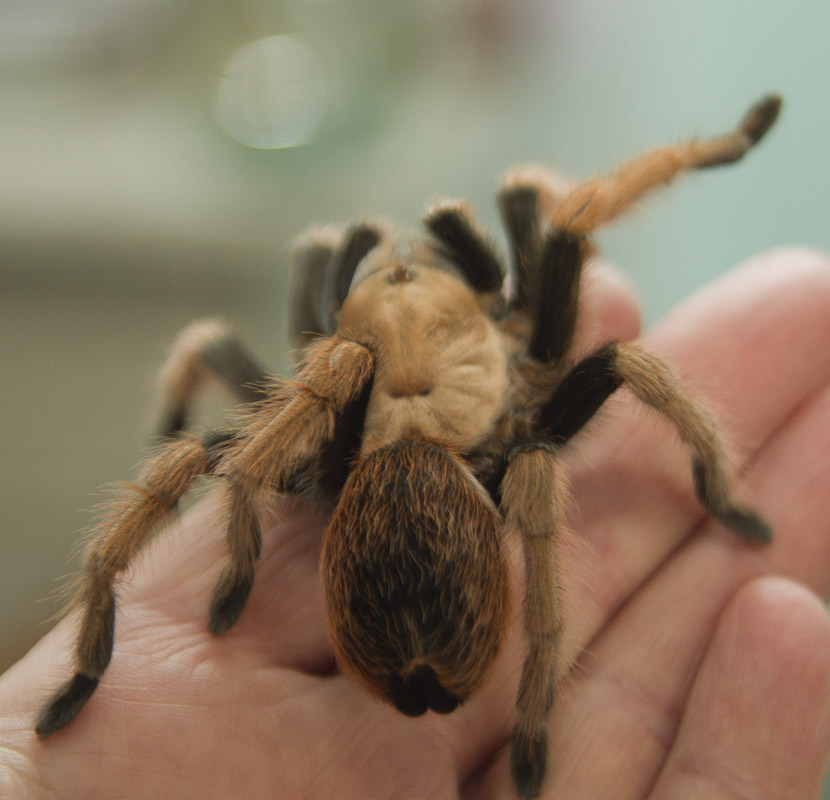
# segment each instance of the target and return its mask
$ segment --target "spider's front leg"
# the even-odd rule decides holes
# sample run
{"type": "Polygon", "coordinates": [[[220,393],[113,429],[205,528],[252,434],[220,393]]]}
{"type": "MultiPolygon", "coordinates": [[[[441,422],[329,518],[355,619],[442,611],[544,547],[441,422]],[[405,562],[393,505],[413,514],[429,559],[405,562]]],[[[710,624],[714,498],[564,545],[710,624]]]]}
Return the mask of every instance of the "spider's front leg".
{"type": "Polygon", "coordinates": [[[782,103],[779,97],[770,94],[752,106],[735,129],[722,136],[655,149],[625,163],[610,175],[574,184],[567,183],[542,166],[519,167],[507,175],[499,195],[500,211],[510,240],[514,287],[513,305],[529,314],[532,327],[528,344],[528,354],[542,362],[559,362],[565,357],[572,341],[579,301],[579,286],[583,263],[592,250],[588,236],[635,205],[641,198],[687,171],[736,162],[761,140],[776,120],[782,103]]]}
{"type": "Polygon", "coordinates": [[[365,346],[350,340],[335,337],[318,340],[306,350],[303,364],[294,382],[276,385],[269,398],[259,404],[239,443],[218,465],[216,473],[229,478],[230,514],[227,534],[229,560],[214,590],[209,615],[209,630],[220,636],[237,621],[244,607],[253,584],[255,565],[261,547],[261,533],[256,500],[261,488],[291,494],[304,494],[331,504],[345,482],[348,463],[358,449],[366,407],[374,375],[374,356],[365,346]]]}

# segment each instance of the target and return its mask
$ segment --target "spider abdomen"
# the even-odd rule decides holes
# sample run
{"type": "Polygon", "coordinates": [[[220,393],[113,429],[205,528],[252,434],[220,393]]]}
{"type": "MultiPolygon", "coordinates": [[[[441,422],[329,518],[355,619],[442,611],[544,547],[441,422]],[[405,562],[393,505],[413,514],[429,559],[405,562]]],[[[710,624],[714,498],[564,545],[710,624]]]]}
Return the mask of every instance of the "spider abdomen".
{"type": "Polygon", "coordinates": [[[428,440],[399,441],[370,453],[352,472],[325,536],[323,558],[329,625],[339,665],[405,713],[415,715],[430,709],[448,713],[477,687],[498,649],[507,610],[507,572],[499,534],[500,518],[488,497],[476,486],[466,467],[443,447],[428,440]]]}

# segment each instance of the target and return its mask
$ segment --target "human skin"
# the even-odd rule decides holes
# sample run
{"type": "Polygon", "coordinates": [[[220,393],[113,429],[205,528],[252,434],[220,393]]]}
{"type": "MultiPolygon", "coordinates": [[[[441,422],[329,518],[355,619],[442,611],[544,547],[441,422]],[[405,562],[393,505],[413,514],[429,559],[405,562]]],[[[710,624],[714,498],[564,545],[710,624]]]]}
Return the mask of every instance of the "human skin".
{"type": "MultiPolygon", "coordinates": [[[[750,261],[692,296],[641,338],[643,345],[669,361],[727,431],[740,491],[772,524],[776,539],[766,548],[741,541],[707,518],[693,496],[687,456],[670,428],[621,391],[563,454],[575,499],[557,549],[567,629],[560,657],[561,688],[550,721],[550,753],[542,797],[614,800],[818,798],[830,747],[830,626],[822,602],[830,588],[830,261],[807,250],[781,250],[750,261]]],[[[407,719],[336,671],[328,645],[318,565],[324,518],[292,500],[273,500],[263,508],[264,542],[253,591],[239,623],[220,639],[207,633],[206,609],[224,554],[221,490],[192,509],[153,542],[122,582],[112,662],[95,694],[71,726],[40,743],[31,729],[39,706],[69,674],[77,615],[70,615],[0,679],[0,798],[218,798],[414,798],[512,798],[508,748],[522,656],[520,538],[506,534],[509,559],[516,575],[509,633],[495,664],[477,693],[452,715],[407,719]]],[[[615,272],[596,266],[586,278],[579,347],[638,336],[639,322],[635,301],[615,272]]]]}

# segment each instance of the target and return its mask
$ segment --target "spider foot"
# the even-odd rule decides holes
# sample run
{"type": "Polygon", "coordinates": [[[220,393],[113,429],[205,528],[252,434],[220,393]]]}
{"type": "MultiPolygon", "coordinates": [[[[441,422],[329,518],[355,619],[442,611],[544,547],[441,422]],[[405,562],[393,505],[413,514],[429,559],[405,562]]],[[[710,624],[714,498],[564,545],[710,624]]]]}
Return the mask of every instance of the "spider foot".
{"type": "Polygon", "coordinates": [[[771,542],[773,537],[772,530],[768,522],[753,510],[743,506],[733,506],[718,516],[719,521],[737,535],[746,540],[760,544],[767,544],[771,542]]]}
{"type": "Polygon", "coordinates": [[[753,145],[757,143],[766,133],[778,117],[782,103],[781,97],[774,95],[768,95],[762,99],[750,109],[742,121],[741,130],[753,145]]]}
{"type": "Polygon", "coordinates": [[[215,588],[210,606],[208,627],[210,632],[215,636],[220,636],[227,632],[238,620],[244,609],[253,584],[253,575],[238,576],[232,569],[226,569],[222,574],[215,588]]]}
{"type": "Polygon", "coordinates": [[[532,735],[520,730],[518,726],[514,729],[511,741],[511,772],[519,797],[529,799],[538,797],[546,771],[547,757],[547,733],[543,726],[532,735]]]}
{"type": "Polygon", "coordinates": [[[720,470],[713,467],[711,463],[706,463],[697,457],[693,462],[693,475],[696,494],[701,503],[711,515],[734,533],[744,539],[761,544],[768,544],[774,538],[770,525],[754,510],[732,498],[720,470]]]}
{"type": "Polygon", "coordinates": [[[35,731],[39,739],[43,740],[67,726],[78,714],[94,692],[99,682],[98,678],[88,676],[77,672],[73,677],[60,688],[43,708],[37,718],[36,722],[35,731]]]}

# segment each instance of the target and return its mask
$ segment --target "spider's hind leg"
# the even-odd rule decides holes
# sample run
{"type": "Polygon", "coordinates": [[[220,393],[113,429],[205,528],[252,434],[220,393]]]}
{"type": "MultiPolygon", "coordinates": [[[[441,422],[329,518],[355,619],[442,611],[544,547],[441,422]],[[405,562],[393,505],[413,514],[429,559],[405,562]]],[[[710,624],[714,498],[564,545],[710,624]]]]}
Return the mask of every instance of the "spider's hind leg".
{"type": "Polygon", "coordinates": [[[237,622],[246,604],[253,585],[256,563],[261,552],[262,534],[256,504],[237,486],[232,486],[230,493],[230,514],[228,524],[227,540],[229,555],[229,563],[223,570],[213,590],[208,617],[208,629],[215,636],[221,636],[237,622]]]}

